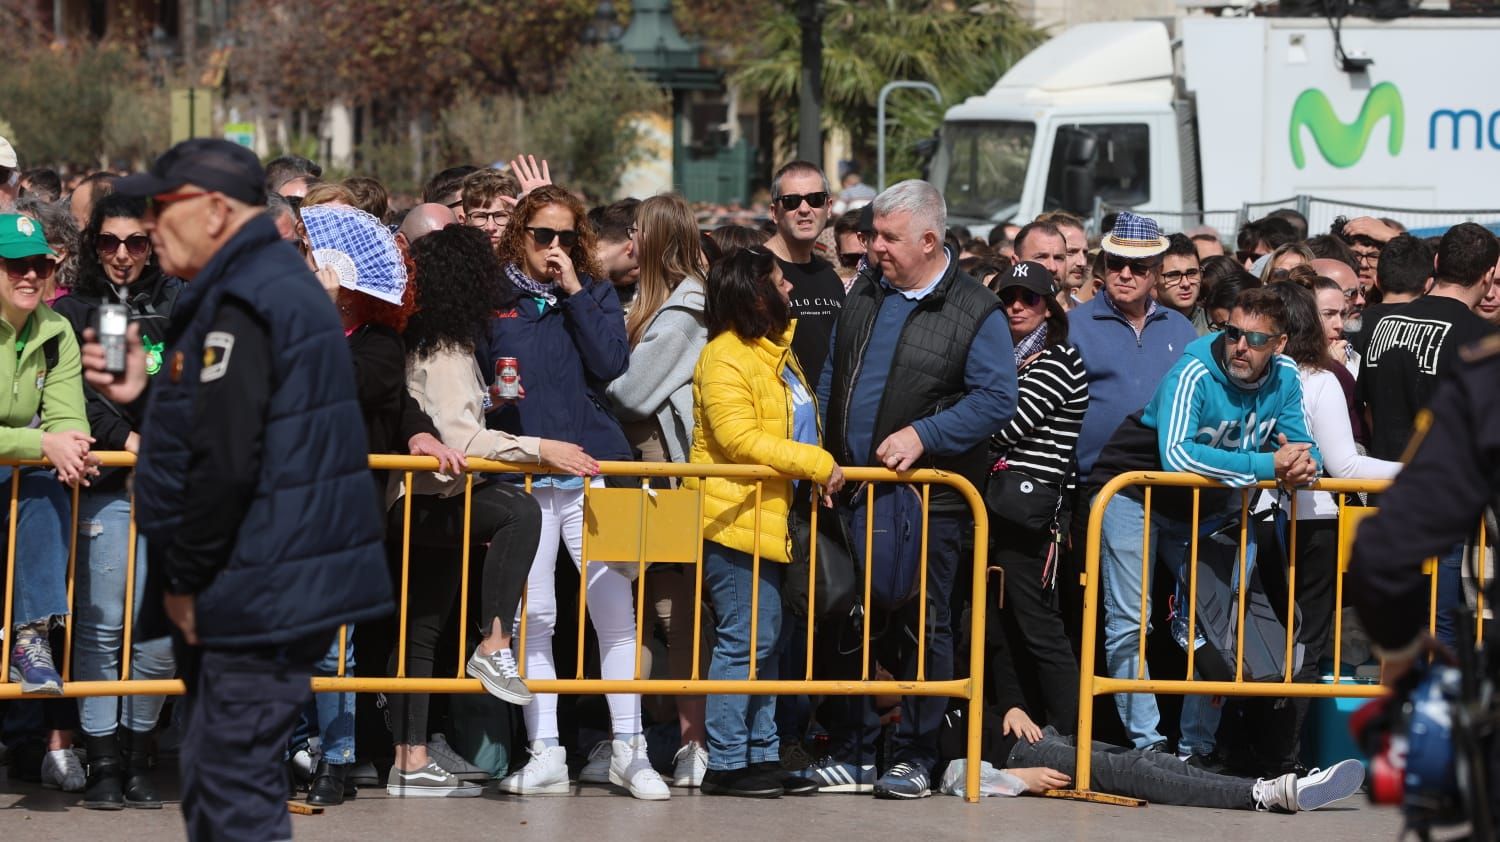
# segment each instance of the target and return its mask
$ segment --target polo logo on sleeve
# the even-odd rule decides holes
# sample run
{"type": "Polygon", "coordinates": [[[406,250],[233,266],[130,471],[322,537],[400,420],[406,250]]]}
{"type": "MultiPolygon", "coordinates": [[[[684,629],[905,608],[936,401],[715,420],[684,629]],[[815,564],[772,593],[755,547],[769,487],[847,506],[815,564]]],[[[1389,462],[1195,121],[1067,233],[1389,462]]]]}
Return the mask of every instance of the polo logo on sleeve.
{"type": "Polygon", "coordinates": [[[218,380],[226,374],[235,340],[232,334],[221,331],[214,331],[207,334],[204,345],[203,366],[200,376],[200,383],[208,383],[218,380]]]}

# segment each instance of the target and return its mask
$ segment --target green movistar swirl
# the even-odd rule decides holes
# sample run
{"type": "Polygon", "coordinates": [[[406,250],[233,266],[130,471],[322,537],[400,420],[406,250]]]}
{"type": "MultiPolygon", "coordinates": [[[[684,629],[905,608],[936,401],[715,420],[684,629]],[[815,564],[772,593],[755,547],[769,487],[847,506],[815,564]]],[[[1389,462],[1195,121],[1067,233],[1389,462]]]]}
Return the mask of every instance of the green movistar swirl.
{"type": "Polygon", "coordinates": [[[1304,126],[1310,131],[1322,156],[1333,166],[1343,168],[1351,167],[1360,160],[1377,123],[1384,118],[1389,118],[1388,150],[1392,156],[1399,154],[1404,139],[1404,104],[1398,89],[1391,82],[1382,82],[1369,91],[1356,119],[1347,124],[1339,119],[1327,97],[1320,89],[1309,89],[1300,94],[1292,108],[1290,122],[1290,143],[1293,162],[1298,169],[1304,168],[1306,163],[1301,140],[1301,131],[1304,126]]]}

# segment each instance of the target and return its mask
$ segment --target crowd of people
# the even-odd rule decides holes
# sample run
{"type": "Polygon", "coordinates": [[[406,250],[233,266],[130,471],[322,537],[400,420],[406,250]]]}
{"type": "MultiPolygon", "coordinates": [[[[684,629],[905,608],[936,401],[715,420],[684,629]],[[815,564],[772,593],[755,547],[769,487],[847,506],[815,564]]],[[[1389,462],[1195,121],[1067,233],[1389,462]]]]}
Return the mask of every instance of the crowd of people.
{"type": "MultiPolygon", "coordinates": [[[[958,678],[973,646],[985,651],[986,763],[1020,792],[1067,786],[1078,714],[1078,588],[1088,515],[1103,484],[1129,470],[1186,471],[1221,482],[1198,499],[1157,491],[1148,518],[1139,488],[1115,495],[1104,512],[1100,551],[1105,669],[1116,678],[1146,675],[1139,637],[1158,582],[1175,591],[1167,621],[1206,679],[1235,657],[1209,610],[1188,639],[1189,553],[1198,546],[1198,603],[1237,587],[1223,560],[1247,553],[1253,589],[1285,615],[1288,557],[1296,553],[1295,616],[1276,619],[1296,637],[1297,663],[1253,666],[1315,682],[1331,648],[1339,500],[1306,486],[1320,477],[1391,478],[1419,413],[1463,346],[1500,330],[1500,242],[1472,222],[1424,239],[1387,220],[1353,219],[1316,235],[1290,210],[1245,224],[1229,250],[1217,231],[1165,234],[1153,219],[1121,212],[1092,240],[1084,221],[1062,212],[995,227],[983,241],[948,223],[942,194],[922,180],[837,195],[816,163],[793,161],[775,173],[768,222],[701,230],[690,205],[673,193],[588,208],[533,156],[502,169],[456,166],[432,175],[417,206],[397,211],[377,180],[325,181],[315,162],[288,156],[265,163],[223,141],[188,141],[141,174],[89,176],[64,196],[57,176],[0,158],[0,332],[15,350],[0,458],[49,460],[20,471],[9,673],[28,699],[3,705],[11,777],[81,793],[86,808],[160,807],[151,769],[167,726],[161,696],[31,700],[60,693],[63,627],[71,633],[71,680],[190,678],[231,670],[249,647],[267,647],[318,674],[434,676],[463,613],[473,626],[465,669],[505,711],[522,708],[505,761],[483,768],[452,699],[409,693],[362,699],[287,686],[273,742],[255,749],[289,773],[250,782],[273,808],[299,785],[309,803],[330,807],[383,780],[393,797],[475,796],[492,777],[513,796],[569,793],[574,781],[614,784],[639,800],[668,800],[674,788],[753,798],[840,792],[907,800],[961,787],[963,713],[941,698],[608,695],[604,711],[526,686],[558,676],[582,588],[595,644],[586,670],[609,680],[635,676],[637,623],[657,653],[656,678],[771,679],[805,670],[796,589],[800,510],[823,505],[831,519],[886,518],[892,535],[916,518],[925,537],[925,602],[893,561],[863,608],[817,616],[815,677],[958,678]],[[589,565],[581,582],[586,485],[601,487],[600,460],[767,465],[799,480],[686,479],[703,493],[703,567],[589,565]],[[965,500],[934,485],[926,518],[903,485],[879,485],[874,515],[842,471],[849,466],[950,470],[984,491],[991,527],[990,563],[1005,571],[983,640],[965,628],[974,524],[965,500]],[[101,307],[124,305],[144,380],[90,369],[101,307]],[[349,452],[435,456],[441,469],[405,477],[367,470],[349,452]],[[467,457],[547,466],[546,474],[463,477],[467,457]],[[261,560],[315,559],[271,590],[261,560]],[[99,467],[99,451],[140,453],[133,492],[130,470],[99,467]],[[389,596],[404,593],[405,644],[397,647],[389,596]],[[1240,489],[1274,479],[1280,490],[1257,493],[1243,525],[1240,489]],[[463,590],[459,554],[477,546],[473,588],[463,590]],[[71,614],[67,577],[74,516],[79,527],[71,614]],[[162,419],[186,419],[215,435],[191,437],[162,419]],[[846,645],[868,623],[871,651],[846,645]]],[[[1357,791],[1364,773],[1353,760],[1309,772],[1300,761],[1306,704],[1186,698],[1178,725],[1146,693],[1114,697],[1126,746],[1096,745],[1095,786],[1170,803],[1292,811],[1319,807],[1357,791]]],[[[1438,637],[1452,641],[1464,546],[1440,560],[1438,637]]],[[[184,771],[212,756],[212,742],[183,742],[184,771]]],[[[185,729],[209,716],[200,702],[172,716],[185,729]]],[[[184,782],[185,802],[216,785],[205,776],[184,782]]]]}

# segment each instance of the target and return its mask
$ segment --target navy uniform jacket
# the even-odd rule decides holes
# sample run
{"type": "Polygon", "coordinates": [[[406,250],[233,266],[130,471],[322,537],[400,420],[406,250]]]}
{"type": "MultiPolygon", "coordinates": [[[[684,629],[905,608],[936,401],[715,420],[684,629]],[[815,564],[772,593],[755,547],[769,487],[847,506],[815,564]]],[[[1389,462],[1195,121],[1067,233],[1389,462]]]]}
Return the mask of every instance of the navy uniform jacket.
{"type": "Polygon", "coordinates": [[[154,380],[136,477],[137,520],[148,541],[151,585],[196,596],[197,634],[206,648],[272,647],[390,612],[391,595],[382,546],[382,524],[368,468],[368,447],[349,348],[334,307],[295,249],[280,240],[273,222],[262,216],[250,221],[222,247],[180,296],[172,315],[164,370],[154,380]]]}

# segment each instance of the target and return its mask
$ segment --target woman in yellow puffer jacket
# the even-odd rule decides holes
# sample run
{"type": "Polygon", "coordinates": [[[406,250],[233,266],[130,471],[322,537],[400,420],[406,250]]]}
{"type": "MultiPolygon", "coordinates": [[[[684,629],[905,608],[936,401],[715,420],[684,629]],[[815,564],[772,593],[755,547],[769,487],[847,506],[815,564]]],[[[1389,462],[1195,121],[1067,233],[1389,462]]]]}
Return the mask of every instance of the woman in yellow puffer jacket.
{"type": "MultiPolygon", "coordinates": [[[[789,351],[793,328],[787,298],[790,287],[771,253],[757,248],[738,251],[722,259],[710,271],[705,316],[710,338],[697,363],[693,384],[695,426],[691,462],[766,465],[788,474],[807,476],[831,493],[843,486],[843,474],[831,455],[822,449],[813,392],[789,351]]],[[[705,489],[703,580],[719,621],[708,678],[741,680],[748,677],[753,586],[759,573],[755,648],[758,678],[776,678],[775,650],[781,627],[781,584],[790,554],[787,521],[793,495],[792,480],[765,480],[758,495],[755,481],[708,478],[687,483],[705,489]]],[[[817,787],[812,781],[780,772],[774,696],[713,696],[707,702],[708,768],[701,787],[705,794],[774,798],[786,792],[810,795],[817,787]]]]}

